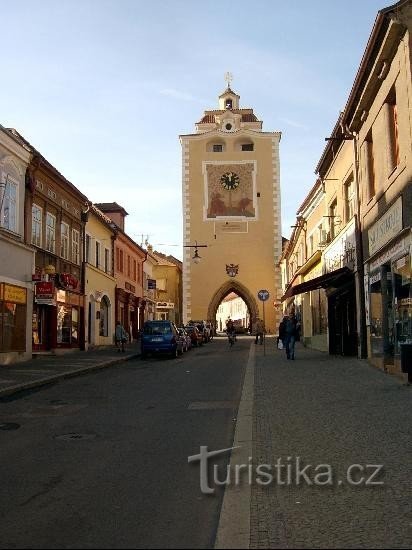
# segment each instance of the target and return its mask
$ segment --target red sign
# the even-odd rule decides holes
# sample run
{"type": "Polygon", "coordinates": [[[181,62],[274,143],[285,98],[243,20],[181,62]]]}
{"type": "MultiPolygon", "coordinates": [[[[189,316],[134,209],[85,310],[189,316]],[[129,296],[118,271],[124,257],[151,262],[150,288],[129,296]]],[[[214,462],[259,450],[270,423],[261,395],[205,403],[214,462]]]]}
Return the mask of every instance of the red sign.
{"type": "Polygon", "coordinates": [[[46,299],[50,299],[54,298],[54,283],[52,282],[45,282],[41,281],[43,282],[36,282],[35,285],[35,293],[36,297],[46,299]]]}
{"type": "Polygon", "coordinates": [[[59,276],[59,281],[62,287],[66,289],[73,290],[77,288],[79,282],[77,278],[71,274],[69,273],[60,273],[59,276]]]}

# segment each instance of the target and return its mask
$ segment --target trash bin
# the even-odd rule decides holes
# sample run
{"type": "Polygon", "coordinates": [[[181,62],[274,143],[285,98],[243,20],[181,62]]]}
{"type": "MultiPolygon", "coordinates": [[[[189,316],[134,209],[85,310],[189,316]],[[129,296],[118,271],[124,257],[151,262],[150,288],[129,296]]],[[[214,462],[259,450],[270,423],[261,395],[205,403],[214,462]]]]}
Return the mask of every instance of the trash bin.
{"type": "Polygon", "coordinates": [[[401,343],[400,346],[401,368],[402,372],[405,373],[412,374],[412,343],[401,343]]]}

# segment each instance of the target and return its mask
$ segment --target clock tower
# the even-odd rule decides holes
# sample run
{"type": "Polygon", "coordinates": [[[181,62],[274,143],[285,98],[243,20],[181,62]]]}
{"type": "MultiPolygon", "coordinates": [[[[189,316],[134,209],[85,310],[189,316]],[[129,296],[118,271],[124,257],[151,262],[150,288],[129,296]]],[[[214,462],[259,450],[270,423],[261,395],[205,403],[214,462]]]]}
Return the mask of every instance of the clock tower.
{"type": "Polygon", "coordinates": [[[182,151],[183,222],[184,251],[183,270],[183,322],[200,319],[215,321],[217,309],[223,299],[233,291],[246,302],[252,320],[258,317],[262,318],[262,303],[258,298],[258,291],[264,289],[271,295],[265,305],[265,317],[267,330],[272,333],[277,330],[280,312],[274,308],[274,302],[279,301],[281,294],[279,260],[282,252],[280,187],[279,176],[279,152],[280,132],[262,132],[262,122],[256,116],[251,108],[239,108],[240,97],[230,88],[230,81],[225,91],[218,97],[218,109],[205,111],[200,121],[195,124],[195,133],[180,136],[182,151]],[[202,260],[197,263],[193,261],[195,244],[203,246],[197,250],[202,260]]]}

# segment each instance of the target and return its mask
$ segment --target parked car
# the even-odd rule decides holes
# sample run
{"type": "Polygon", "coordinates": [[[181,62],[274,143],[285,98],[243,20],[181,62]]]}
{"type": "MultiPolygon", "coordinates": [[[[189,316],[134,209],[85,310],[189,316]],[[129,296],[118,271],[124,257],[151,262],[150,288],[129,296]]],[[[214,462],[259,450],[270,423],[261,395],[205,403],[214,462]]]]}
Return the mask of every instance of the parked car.
{"type": "Polygon", "coordinates": [[[176,326],[172,321],[165,320],[145,321],[143,328],[141,342],[141,355],[144,359],[149,353],[156,354],[168,354],[175,357],[183,353],[183,344],[176,326]]]}
{"type": "Polygon", "coordinates": [[[192,341],[190,336],[186,331],[184,327],[178,327],[179,337],[180,338],[182,342],[183,352],[185,352],[192,348],[192,341]]]}
{"type": "Polygon", "coordinates": [[[193,320],[188,324],[196,326],[203,337],[203,342],[205,343],[209,342],[210,338],[210,330],[207,326],[205,321],[201,320],[193,320]]]}
{"type": "Polygon", "coordinates": [[[187,325],[185,328],[186,332],[190,335],[192,341],[192,345],[195,346],[201,346],[203,343],[203,336],[195,325],[187,325]]]}

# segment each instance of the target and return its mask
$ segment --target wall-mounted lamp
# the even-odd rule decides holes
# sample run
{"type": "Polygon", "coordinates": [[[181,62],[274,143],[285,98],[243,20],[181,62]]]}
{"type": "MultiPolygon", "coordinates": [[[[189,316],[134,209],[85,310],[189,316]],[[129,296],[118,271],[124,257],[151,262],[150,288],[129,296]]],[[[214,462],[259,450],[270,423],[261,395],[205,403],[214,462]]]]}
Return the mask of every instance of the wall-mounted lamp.
{"type": "Polygon", "coordinates": [[[192,258],[193,262],[197,264],[201,261],[201,257],[198,252],[198,248],[202,247],[206,247],[209,245],[199,245],[196,240],[195,243],[195,245],[184,245],[185,248],[193,248],[195,249],[194,254],[192,258]]]}

